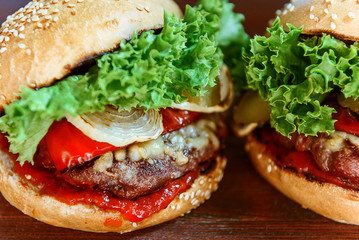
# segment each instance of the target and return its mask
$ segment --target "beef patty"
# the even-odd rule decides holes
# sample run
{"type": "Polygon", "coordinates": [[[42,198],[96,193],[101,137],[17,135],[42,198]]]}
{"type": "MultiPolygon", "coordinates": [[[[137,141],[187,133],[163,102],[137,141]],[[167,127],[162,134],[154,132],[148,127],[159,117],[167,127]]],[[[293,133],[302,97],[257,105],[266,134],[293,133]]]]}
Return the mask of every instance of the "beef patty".
{"type": "Polygon", "coordinates": [[[197,170],[202,163],[209,161],[217,155],[220,149],[219,128],[213,119],[202,119],[177,131],[165,134],[156,139],[143,143],[138,143],[116,151],[107,153],[82,165],[73,167],[62,174],[62,178],[67,182],[79,188],[86,188],[90,187],[108,191],[119,197],[131,199],[153,192],[168,182],[169,180],[178,178],[191,171],[197,170]]]}
{"type": "Polygon", "coordinates": [[[306,136],[303,134],[293,133],[290,139],[283,136],[271,129],[273,136],[272,140],[290,150],[303,151],[309,151],[313,157],[318,167],[322,170],[329,173],[333,176],[359,183],[359,149],[357,145],[359,142],[359,137],[347,133],[336,131],[330,135],[322,133],[318,134],[318,136],[306,136]]]}

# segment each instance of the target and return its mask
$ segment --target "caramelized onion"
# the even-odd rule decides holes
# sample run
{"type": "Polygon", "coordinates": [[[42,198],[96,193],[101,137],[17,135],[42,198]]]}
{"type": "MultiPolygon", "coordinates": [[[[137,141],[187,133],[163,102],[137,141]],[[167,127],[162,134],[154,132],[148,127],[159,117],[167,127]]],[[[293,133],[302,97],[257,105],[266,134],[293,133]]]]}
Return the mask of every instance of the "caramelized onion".
{"type": "Polygon", "coordinates": [[[217,80],[217,84],[213,87],[209,87],[205,88],[206,92],[203,96],[192,97],[186,92],[183,94],[189,99],[185,102],[180,104],[174,104],[172,105],[174,108],[196,112],[210,113],[215,112],[223,112],[227,110],[231,104],[234,96],[233,91],[233,86],[228,69],[224,64],[221,69],[221,73],[217,80]]]}
{"type": "Polygon", "coordinates": [[[116,108],[108,106],[104,112],[100,112],[85,114],[81,116],[76,116],[76,117],[68,115],[67,120],[89,137],[94,140],[101,142],[106,142],[117,147],[125,146],[135,142],[142,142],[155,139],[163,133],[162,115],[159,111],[149,110],[146,112],[142,109],[134,109],[129,112],[127,111],[118,111],[116,108]]]}

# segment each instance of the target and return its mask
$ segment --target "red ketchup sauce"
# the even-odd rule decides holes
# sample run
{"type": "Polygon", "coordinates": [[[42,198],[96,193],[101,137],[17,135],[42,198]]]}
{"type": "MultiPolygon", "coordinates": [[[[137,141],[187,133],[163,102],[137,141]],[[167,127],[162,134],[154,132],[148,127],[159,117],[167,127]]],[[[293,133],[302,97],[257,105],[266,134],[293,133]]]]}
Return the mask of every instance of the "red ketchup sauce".
{"type": "MultiPolygon", "coordinates": [[[[19,174],[24,180],[24,185],[30,183],[36,186],[42,186],[41,194],[52,196],[60,201],[71,205],[75,205],[80,203],[85,204],[93,204],[104,209],[117,210],[128,220],[132,222],[138,222],[154,214],[167,207],[174,199],[178,195],[188,189],[198,175],[198,172],[191,172],[180,178],[170,182],[157,191],[148,195],[140,197],[134,200],[130,200],[113,196],[111,193],[104,191],[98,191],[90,189],[84,190],[77,190],[61,179],[55,173],[36,165],[36,158],[34,166],[26,162],[22,167],[16,160],[17,156],[8,152],[9,147],[8,141],[4,135],[0,134],[0,146],[2,150],[7,152],[11,156],[14,161],[15,167],[15,172],[19,174]]],[[[105,226],[120,226],[123,222],[119,219],[111,219],[106,219],[105,226]]]]}
{"type": "Polygon", "coordinates": [[[339,177],[334,176],[320,169],[315,162],[315,161],[310,152],[306,151],[298,151],[287,149],[283,144],[279,143],[272,138],[274,130],[270,129],[264,129],[261,134],[262,140],[267,146],[267,153],[275,160],[276,164],[283,168],[287,169],[292,170],[307,177],[310,180],[316,180],[322,182],[326,182],[334,184],[341,187],[348,188],[356,189],[356,187],[346,180],[339,177]]]}

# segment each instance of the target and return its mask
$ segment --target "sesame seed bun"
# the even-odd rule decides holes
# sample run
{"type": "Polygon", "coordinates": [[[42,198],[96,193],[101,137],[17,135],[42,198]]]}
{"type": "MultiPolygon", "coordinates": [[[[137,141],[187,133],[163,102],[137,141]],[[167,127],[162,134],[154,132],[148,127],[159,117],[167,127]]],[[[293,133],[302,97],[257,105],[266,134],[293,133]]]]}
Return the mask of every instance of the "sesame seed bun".
{"type": "MultiPolygon", "coordinates": [[[[94,56],[116,49],[122,41],[131,39],[134,32],[140,33],[147,30],[158,29],[162,28],[164,24],[164,9],[172,14],[183,15],[174,1],[170,0],[54,0],[34,0],[6,20],[0,30],[0,110],[17,98],[22,86],[30,88],[39,88],[51,85],[55,81],[63,78],[84,61],[94,56]]],[[[0,190],[3,196],[14,206],[26,214],[51,225],[79,230],[97,232],[118,232],[123,233],[155,225],[182,215],[197,207],[210,197],[211,193],[216,190],[223,175],[223,170],[226,164],[226,159],[221,155],[217,157],[215,166],[211,172],[198,176],[190,188],[178,196],[163,210],[139,222],[135,223],[125,219],[119,211],[105,209],[89,204],[82,204],[70,205],[57,200],[53,197],[41,193],[40,188],[32,186],[30,182],[21,178],[14,170],[13,162],[6,152],[0,150],[0,190]],[[107,220],[113,220],[116,222],[108,224],[107,220]]]]}
{"type": "Polygon", "coordinates": [[[124,233],[156,225],[183,215],[196,208],[207,199],[209,199],[212,192],[216,190],[223,176],[223,171],[227,161],[225,157],[219,155],[216,159],[216,163],[211,172],[198,176],[190,188],[175,198],[166,208],[155,214],[139,222],[135,223],[131,222],[123,217],[120,212],[112,210],[106,210],[93,205],[83,204],[71,205],[61,202],[50,196],[41,195],[38,189],[25,180],[20,178],[14,171],[14,166],[13,162],[7,154],[0,150],[0,190],[7,201],[24,213],[38,220],[55,226],[94,232],[117,232],[124,233]],[[118,222],[120,226],[114,226],[104,224],[109,219],[114,219],[118,222]]]}
{"type": "Polygon", "coordinates": [[[98,0],[94,1],[76,0],[55,0],[51,1],[43,0],[37,0],[29,3],[7,19],[0,29],[0,110],[7,104],[15,99],[23,86],[30,88],[38,88],[50,85],[54,81],[64,77],[84,60],[93,56],[110,51],[118,47],[121,41],[130,39],[135,31],[140,33],[147,30],[162,28],[164,23],[164,9],[171,13],[181,15],[181,9],[171,0],[98,0]]]}
{"type": "Polygon", "coordinates": [[[303,33],[310,35],[320,35],[324,33],[330,34],[338,39],[355,41],[359,41],[359,1],[319,0],[297,0],[290,3],[286,4],[282,10],[278,10],[277,13],[281,20],[281,24],[287,28],[286,24],[289,23],[297,27],[304,27],[303,33]]]}
{"type": "Polygon", "coordinates": [[[258,141],[254,135],[251,135],[247,138],[246,149],[248,151],[253,164],[256,169],[264,179],[271,183],[272,185],[289,198],[301,204],[303,208],[307,208],[330,219],[343,223],[355,224],[359,225],[359,195],[358,191],[343,188],[331,183],[325,183],[317,181],[309,181],[302,175],[280,167],[275,162],[275,160],[268,153],[266,145],[258,141]]]}

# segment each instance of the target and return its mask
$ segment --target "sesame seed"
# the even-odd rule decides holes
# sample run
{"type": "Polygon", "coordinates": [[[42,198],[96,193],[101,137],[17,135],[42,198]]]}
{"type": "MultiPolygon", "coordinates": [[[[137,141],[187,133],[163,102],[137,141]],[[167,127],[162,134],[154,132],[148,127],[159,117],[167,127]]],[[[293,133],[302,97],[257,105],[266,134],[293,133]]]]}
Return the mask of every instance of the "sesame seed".
{"type": "Polygon", "coordinates": [[[282,13],[282,15],[286,15],[288,12],[287,8],[286,10],[285,8],[282,13]]]}
{"type": "Polygon", "coordinates": [[[5,37],[4,36],[0,36],[0,43],[2,43],[4,41],[5,37]]]}
{"type": "Polygon", "coordinates": [[[204,184],[204,180],[202,178],[199,182],[200,185],[204,184]]]}
{"type": "Polygon", "coordinates": [[[325,7],[324,12],[325,14],[329,14],[329,10],[326,8],[325,7]]]}
{"type": "Polygon", "coordinates": [[[196,194],[195,195],[197,196],[201,194],[201,190],[197,190],[196,194]]]}
{"type": "Polygon", "coordinates": [[[57,22],[59,19],[58,15],[57,17],[56,15],[53,19],[54,22],[57,22]]]}
{"type": "Polygon", "coordinates": [[[192,192],[190,197],[193,199],[195,194],[195,192],[192,192]]]}
{"type": "Polygon", "coordinates": [[[4,95],[1,95],[1,97],[0,95],[1,99],[5,101],[6,99],[4,95]]]}
{"type": "Polygon", "coordinates": [[[59,9],[55,9],[54,8],[53,13],[59,13],[59,9]]]}
{"type": "Polygon", "coordinates": [[[78,3],[82,3],[84,1],[82,0],[77,0],[78,3]]]}
{"type": "Polygon", "coordinates": [[[7,49],[6,47],[2,47],[0,50],[0,53],[4,53],[7,49]]]}
{"type": "Polygon", "coordinates": [[[143,11],[143,9],[139,7],[137,7],[135,8],[139,11],[143,11]]]}
{"type": "Polygon", "coordinates": [[[5,36],[5,42],[8,42],[10,39],[8,36],[5,36]]]}
{"type": "Polygon", "coordinates": [[[180,205],[177,205],[177,210],[178,210],[182,207],[180,205]]]}
{"type": "Polygon", "coordinates": [[[148,13],[150,12],[150,10],[147,6],[143,9],[148,13]]]}
{"type": "Polygon", "coordinates": [[[35,15],[30,19],[34,22],[36,22],[40,20],[38,16],[36,15],[35,15]]]}
{"type": "Polygon", "coordinates": [[[313,11],[315,7],[312,5],[310,8],[310,12],[312,12],[313,11]]]}
{"type": "Polygon", "coordinates": [[[133,227],[137,228],[135,227],[137,227],[137,223],[133,222],[135,223],[132,223],[133,227]]]}
{"type": "Polygon", "coordinates": [[[74,8],[75,6],[75,4],[68,4],[67,7],[70,8],[74,8]]]}
{"type": "MultiPolygon", "coordinates": [[[[353,18],[357,18],[356,17],[355,13],[351,12],[349,12],[348,15],[349,17],[355,19],[353,18]]],[[[0,42],[1,42],[1,41],[0,40],[0,42]]]]}
{"type": "Polygon", "coordinates": [[[47,15],[44,17],[46,20],[49,20],[53,17],[51,15],[47,15]]]}
{"type": "Polygon", "coordinates": [[[52,4],[56,4],[60,1],[58,0],[53,0],[52,3],[52,4]]]}
{"type": "Polygon", "coordinates": [[[193,199],[191,202],[192,205],[194,206],[198,204],[200,202],[196,199],[193,199]]]}
{"type": "Polygon", "coordinates": [[[77,11],[76,10],[72,10],[71,13],[72,15],[76,15],[77,13],[77,11]]]}
{"type": "Polygon", "coordinates": [[[268,165],[267,170],[268,174],[269,173],[273,170],[272,169],[271,165],[268,165]]]}
{"type": "Polygon", "coordinates": [[[258,158],[260,159],[264,156],[261,154],[262,153],[258,154],[258,158]]]}
{"type": "Polygon", "coordinates": [[[33,177],[31,175],[27,174],[26,173],[25,177],[28,181],[29,180],[33,177]]]}
{"type": "Polygon", "coordinates": [[[39,21],[39,23],[37,23],[36,27],[39,28],[43,28],[43,23],[42,25],[39,21]]]}
{"type": "MultiPolygon", "coordinates": [[[[0,73],[0,79],[2,79],[2,75],[0,73]]],[[[1,97],[3,97],[2,95],[1,97]]]]}
{"type": "Polygon", "coordinates": [[[332,16],[333,21],[334,20],[338,19],[338,18],[337,14],[333,13],[332,16]]]}
{"type": "Polygon", "coordinates": [[[290,12],[294,11],[295,7],[293,4],[289,4],[288,7],[288,9],[290,12]]]}
{"type": "Polygon", "coordinates": [[[186,200],[188,200],[190,196],[187,194],[186,194],[184,198],[184,200],[188,201],[186,200]]]}
{"type": "Polygon", "coordinates": [[[319,18],[317,17],[316,17],[313,19],[317,22],[319,22],[319,18]]]}
{"type": "Polygon", "coordinates": [[[64,3],[68,3],[70,1],[68,0],[64,0],[64,3]]]}
{"type": "Polygon", "coordinates": [[[210,191],[208,189],[205,194],[206,199],[208,199],[210,196],[210,191]]]}
{"type": "Polygon", "coordinates": [[[279,8],[277,11],[276,9],[276,15],[278,16],[282,14],[282,12],[279,8]]]}
{"type": "Polygon", "coordinates": [[[31,54],[31,50],[29,49],[27,49],[26,52],[26,54],[30,55],[31,54]]]}
{"type": "Polygon", "coordinates": [[[315,16],[312,14],[311,13],[309,17],[311,18],[309,19],[314,19],[315,16]]]}
{"type": "Polygon", "coordinates": [[[25,35],[21,33],[19,35],[20,40],[21,39],[25,39],[25,35]]]}
{"type": "Polygon", "coordinates": [[[179,196],[180,201],[182,199],[184,194],[182,192],[179,196]]]}
{"type": "Polygon", "coordinates": [[[334,30],[336,28],[336,24],[333,22],[331,22],[331,26],[330,24],[332,30],[334,30]]]}
{"type": "Polygon", "coordinates": [[[19,45],[18,43],[19,48],[24,49],[26,47],[25,44],[20,43],[19,45]]]}
{"type": "Polygon", "coordinates": [[[173,204],[171,207],[172,210],[175,210],[176,208],[175,204],[174,206],[173,204]]]}

